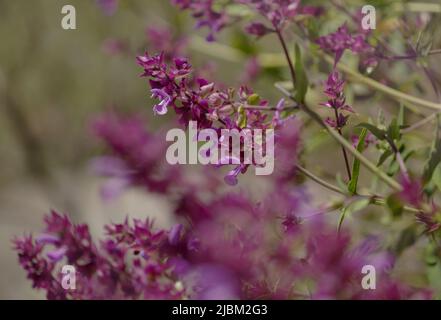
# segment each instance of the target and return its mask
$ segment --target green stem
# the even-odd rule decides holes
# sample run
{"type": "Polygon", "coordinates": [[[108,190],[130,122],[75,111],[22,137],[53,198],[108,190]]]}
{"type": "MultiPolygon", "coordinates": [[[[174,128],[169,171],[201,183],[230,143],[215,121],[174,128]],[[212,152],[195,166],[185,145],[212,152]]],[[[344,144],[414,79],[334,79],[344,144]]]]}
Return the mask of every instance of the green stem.
{"type": "Polygon", "coordinates": [[[320,185],[330,190],[343,195],[350,195],[336,186],[333,185],[325,181],[319,177],[315,175],[303,167],[299,165],[296,165],[296,169],[309,178],[320,185]]]}
{"type": "Polygon", "coordinates": [[[337,132],[325,124],[319,116],[312,110],[305,106],[304,108],[316,122],[329,132],[334,139],[338,142],[350,153],[356,158],[370,171],[377,176],[393,189],[397,191],[401,191],[402,189],[401,185],[394,180],[385,173],[369,160],[362,154],[357,150],[343,137],[337,132]]]}
{"type": "MultiPolygon", "coordinates": [[[[342,145],[341,148],[344,159],[348,177],[349,182],[352,179],[350,165],[349,166],[349,161],[346,150],[342,145]]],[[[339,114],[337,108],[334,108],[335,118],[337,130],[341,137],[342,136],[343,136],[342,130],[339,125],[339,114]]]]}
{"type": "MultiPolygon", "coordinates": [[[[345,138],[341,136],[331,128],[327,126],[319,116],[305,105],[299,105],[299,107],[321,126],[329,132],[334,139],[345,147],[347,151],[351,153],[355,157],[370,171],[375,174],[388,185],[394,189],[394,190],[401,191],[401,187],[398,183],[383,172],[374,164],[372,163],[353,147],[345,138]]],[[[243,60],[243,56],[240,51],[218,43],[208,44],[202,38],[192,37],[191,45],[194,49],[219,58],[233,62],[239,62],[243,60]]],[[[386,92],[392,93],[392,97],[398,97],[403,100],[409,99],[415,102],[419,102],[423,105],[429,105],[433,104],[435,109],[441,109],[441,105],[436,104],[410,96],[395,90],[376,82],[376,81],[365,77],[347,68],[348,73],[353,74],[355,78],[359,79],[368,85],[370,85],[386,92]]],[[[274,59],[280,64],[280,55],[275,56],[271,54],[264,57],[267,63],[274,59]]],[[[276,86],[284,92],[287,97],[296,102],[293,96],[283,88],[280,86],[276,86]]],[[[294,69],[292,63],[291,64],[290,68],[294,69]]],[[[340,62],[339,66],[343,66],[340,62]]]]}
{"type": "Polygon", "coordinates": [[[401,130],[401,133],[406,134],[411,132],[422,127],[428,123],[429,123],[437,118],[436,117],[441,113],[438,112],[436,112],[419,121],[407,128],[401,130]]]}
{"type": "Polygon", "coordinates": [[[296,76],[294,66],[291,59],[286,43],[284,39],[281,31],[277,29],[276,32],[277,35],[282,46],[285,57],[288,63],[289,68],[291,76],[292,84],[293,84],[293,88],[296,88],[296,76]]]}
{"type": "MultiPolygon", "coordinates": [[[[404,101],[408,102],[424,107],[437,110],[441,110],[441,104],[425,100],[402,92],[380,83],[370,78],[366,77],[340,62],[337,66],[338,69],[345,73],[351,78],[355,81],[366,85],[382,92],[399,101],[404,101]]],[[[334,59],[328,55],[323,53],[319,53],[327,63],[334,65],[334,59]]]]}
{"type": "MultiPolygon", "coordinates": [[[[363,195],[355,194],[357,195],[352,195],[342,190],[336,186],[332,184],[325,181],[308,170],[300,165],[296,165],[296,169],[310,179],[325,188],[345,196],[354,196],[358,197],[367,198],[371,200],[371,204],[386,207],[387,205],[386,200],[381,197],[376,195],[372,196],[368,195],[363,195]]],[[[416,213],[420,213],[422,210],[412,207],[408,206],[404,206],[403,210],[407,212],[416,213]]]]}
{"type": "MultiPolygon", "coordinates": [[[[346,74],[353,80],[380,91],[394,99],[400,101],[405,101],[420,106],[436,110],[441,110],[441,104],[425,100],[399,91],[382,84],[370,78],[366,77],[340,62],[337,67],[346,74]]],[[[219,43],[207,43],[203,38],[197,37],[192,37],[190,44],[193,49],[208,55],[227,61],[235,63],[243,62],[245,56],[238,50],[219,43]]],[[[258,56],[259,63],[264,67],[281,67],[285,65],[285,58],[279,54],[271,53],[263,53],[258,56]]],[[[332,65],[334,64],[334,59],[325,53],[319,52],[318,54],[327,62],[332,65]]],[[[437,54],[439,50],[434,50],[437,54]]]]}
{"type": "MultiPolygon", "coordinates": [[[[386,200],[383,198],[375,196],[371,198],[371,203],[375,205],[383,206],[387,206],[386,200]]],[[[422,210],[412,207],[408,206],[404,206],[403,209],[404,210],[407,212],[414,213],[420,213],[421,211],[422,210]]]]}
{"type": "MultiPolygon", "coordinates": [[[[377,176],[393,189],[397,191],[402,191],[402,186],[386,174],[356,149],[348,141],[332,128],[327,125],[321,118],[318,114],[311,109],[305,104],[303,105],[299,105],[299,107],[324,129],[339,143],[350,153],[356,158],[370,171],[377,176]]],[[[294,97],[288,92],[280,86],[276,85],[277,88],[281,89],[282,93],[283,93],[292,100],[294,101],[294,97]]]]}

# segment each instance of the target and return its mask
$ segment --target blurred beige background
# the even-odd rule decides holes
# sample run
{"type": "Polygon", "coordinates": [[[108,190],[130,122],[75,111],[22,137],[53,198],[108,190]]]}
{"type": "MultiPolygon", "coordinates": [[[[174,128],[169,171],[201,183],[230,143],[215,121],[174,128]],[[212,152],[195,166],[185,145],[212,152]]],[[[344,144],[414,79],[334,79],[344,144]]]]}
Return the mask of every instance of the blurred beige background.
{"type": "Polygon", "coordinates": [[[159,225],[169,225],[168,213],[170,209],[164,199],[137,191],[130,191],[120,198],[110,203],[103,203],[98,195],[101,181],[88,170],[88,159],[100,153],[100,144],[91,137],[88,127],[89,117],[110,108],[123,112],[147,110],[147,95],[145,83],[138,78],[140,71],[135,62],[135,52],[142,52],[146,42],[145,28],[152,21],[163,22],[156,12],[168,12],[161,7],[169,4],[164,1],[121,1],[120,10],[111,17],[104,15],[93,0],[0,0],[0,226],[0,299],[27,299],[44,298],[43,293],[34,291],[18,263],[16,255],[11,249],[12,236],[39,231],[43,226],[41,217],[52,208],[70,214],[75,221],[90,223],[93,234],[98,235],[102,232],[102,225],[111,221],[121,221],[128,213],[132,217],[144,217],[154,215],[159,225]],[[111,56],[103,50],[103,42],[110,38],[126,40],[133,54],[111,56]],[[60,23],[62,18],[61,9],[64,4],[75,5],[77,17],[77,30],[62,30],[60,23]]]}

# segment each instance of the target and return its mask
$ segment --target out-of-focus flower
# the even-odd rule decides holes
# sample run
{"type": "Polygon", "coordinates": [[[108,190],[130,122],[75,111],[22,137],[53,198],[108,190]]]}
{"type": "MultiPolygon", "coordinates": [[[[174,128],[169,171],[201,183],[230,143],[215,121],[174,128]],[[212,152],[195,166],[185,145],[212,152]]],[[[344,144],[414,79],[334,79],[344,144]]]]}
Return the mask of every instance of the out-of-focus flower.
{"type": "Polygon", "coordinates": [[[126,221],[122,224],[110,225],[106,227],[106,236],[97,246],[92,240],[87,225],[74,225],[68,218],[53,211],[46,219],[45,239],[49,236],[57,238],[56,242],[35,241],[30,237],[19,238],[15,239],[15,248],[19,255],[20,263],[25,269],[36,288],[45,290],[49,299],[176,299],[185,297],[185,288],[178,286],[174,276],[173,267],[165,258],[165,249],[169,232],[162,230],[155,230],[151,221],[135,220],[132,226],[126,221]],[[65,264],[73,265],[76,271],[76,290],[64,290],[61,284],[61,267],[65,264]],[[55,247],[50,249],[47,259],[43,253],[50,247],[55,247]],[[57,251],[57,259],[53,260],[50,256],[57,251]]]}
{"type": "Polygon", "coordinates": [[[146,30],[147,39],[149,47],[156,52],[164,52],[165,58],[168,61],[172,61],[174,57],[183,55],[185,51],[187,45],[187,41],[186,37],[181,36],[179,37],[175,37],[171,28],[163,26],[149,26],[146,30]]]}
{"type": "Polygon", "coordinates": [[[96,0],[97,5],[98,5],[105,15],[111,16],[112,15],[117,11],[118,5],[119,0],[96,0]]]}
{"type": "MultiPolygon", "coordinates": [[[[253,9],[263,17],[270,22],[272,28],[268,28],[262,22],[253,22],[246,27],[246,31],[251,34],[261,37],[275,28],[281,30],[298,15],[315,16],[321,15],[323,11],[320,7],[306,6],[302,6],[299,0],[237,0],[237,3],[248,6],[249,8],[253,9]]],[[[230,3],[212,0],[172,0],[173,3],[183,10],[188,10],[192,12],[192,16],[197,20],[197,27],[205,27],[209,28],[209,33],[206,40],[210,41],[215,40],[215,35],[225,27],[239,19],[239,17],[229,15],[228,10],[230,3]]]]}
{"type": "Polygon", "coordinates": [[[209,33],[207,37],[207,41],[214,41],[216,33],[223,29],[229,22],[229,18],[225,10],[221,7],[220,9],[215,7],[215,0],[172,0],[173,3],[183,10],[190,10],[192,13],[192,15],[197,21],[196,27],[198,28],[205,27],[209,29],[209,33]]]}
{"type": "Polygon", "coordinates": [[[246,62],[244,71],[241,77],[241,83],[245,84],[255,82],[260,74],[262,70],[261,66],[258,61],[257,57],[251,57],[246,62]]]}
{"type": "Polygon", "coordinates": [[[387,299],[430,298],[430,291],[411,288],[392,279],[389,273],[394,263],[394,258],[389,252],[383,251],[377,238],[369,238],[360,245],[352,249],[350,235],[345,231],[338,235],[321,215],[311,214],[312,209],[305,205],[308,201],[304,193],[286,189],[268,195],[263,203],[256,205],[244,194],[228,194],[201,203],[194,194],[187,199],[189,205],[180,208],[180,214],[190,219],[189,229],[178,223],[169,230],[155,229],[151,220],[135,220],[130,224],[127,219],[122,223],[105,226],[106,236],[97,244],[93,242],[86,225],[74,225],[67,216],[53,212],[45,218],[46,227],[42,235],[35,240],[31,237],[16,238],[14,242],[21,264],[36,288],[45,290],[49,299],[178,299],[187,298],[210,299],[254,299],[258,298],[277,299],[301,298],[309,297],[323,299],[387,299]],[[366,264],[373,265],[382,280],[377,289],[368,292],[361,287],[361,269],[366,264]],[[60,267],[66,263],[73,265],[77,273],[76,291],[61,290],[61,280],[60,267]],[[306,281],[311,282],[310,291],[306,291],[302,285],[306,281]],[[196,216],[195,211],[205,212],[196,216]],[[197,201],[199,209],[193,206],[197,201]]]}
{"type": "Polygon", "coordinates": [[[105,184],[102,191],[103,195],[107,198],[116,196],[128,186],[139,186],[144,187],[153,192],[165,193],[176,184],[180,181],[181,174],[178,166],[172,166],[166,163],[164,155],[167,149],[167,145],[164,137],[161,132],[156,134],[152,134],[145,130],[144,125],[139,117],[124,117],[113,114],[108,114],[97,118],[92,124],[92,128],[97,137],[104,141],[113,154],[111,158],[108,157],[102,158],[94,162],[94,168],[97,173],[111,178],[107,185],[105,184]]]}
{"type": "Polygon", "coordinates": [[[123,54],[127,52],[129,47],[126,41],[112,38],[109,38],[103,42],[102,48],[105,53],[111,55],[116,55],[123,54]]]}
{"type": "Polygon", "coordinates": [[[259,22],[252,22],[245,27],[246,32],[259,38],[264,36],[272,31],[272,30],[265,26],[263,23],[259,22]]]}
{"type": "Polygon", "coordinates": [[[346,23],[338,28],[336,32],[318,38],[317,42],[322,49],[326,51],[334,53],[335,60],[334,65],[336,65],[340,60],[345,50],[350,50],[355,53],[364,53],[369,52],[374,50],[367,41],[366,34],[364,33],[359,33],[352,35],[349,31],[347,24],[346,23]]]}
{"type": "MultiPolygon", "coordinates": [[[[377,139],[376,138],[372,133],[368,132],[364,141],[364,147],[365,149],[369,147],[370,145],[374,145],[377,143],[377,139]]],[[[359,142],[359,137],[358,135],[354,135],[352,136],[351,137],[352,145],[356,148],[359,142]]]]}
{"type": "Polygon", "coordinates": [[[423,191],[421,183],[419,181],[410,179],[403,177],[401,180],[401,185],[403,189],[400,193],[400,197],[407,203],[411,205],[416,207],[420,207],[423,201],[423,191]]]}
{"type": "Polygon", "coordinates": [[[195,293],[194,298],[202,300],[225,300],[238,299],[240,296],[240,282],[230,270],[219,265],[209,264],[201,264],[192,269],[190,273],[187,276],[185,282],[192,287],[195,293]]]}

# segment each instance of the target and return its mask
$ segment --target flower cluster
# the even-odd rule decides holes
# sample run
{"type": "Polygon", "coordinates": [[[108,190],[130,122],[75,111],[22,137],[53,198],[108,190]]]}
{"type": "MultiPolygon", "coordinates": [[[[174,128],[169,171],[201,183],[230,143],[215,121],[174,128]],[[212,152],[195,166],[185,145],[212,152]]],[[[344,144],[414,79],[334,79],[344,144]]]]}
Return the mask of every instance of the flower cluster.
{"type": "Polygon", "coordinates": [[[296,17],[301,15],[306,16],[320,16],[323,12],[324,8],[306,5],[301,5],[300,0],[238,0],[230,2],[225,2],[213,0],[172,0],[173,3],[183,10],[190,10],[193,16],[197,21],[197,27],[205,27],[209,28],[208,41],[215,41],[215,34],[222,30],[223,28],[239,19],[229,14],[227,9],[230,4],[240,4],[252,9],[265,19],[270,23],[270,28],[261,22],[255,21],[247,25],[245,29],[248,33],[260,37],[275,30],[282,30],[291,21],[296,17]]]}
{"type": "Polygon", "coordinates": [[[322,14],[323,10],[319,7],[301,5],[300,0],[239,0],[239,2],[247,5],[255,9],[260,15],[268,20],[271,24],[271,28],[266,27],[264,24],[257,22],[252,23],[247,27],[247,31],[252,34],[259,36],[261,36],[273,28],[277,30],[281,30],[298,15],[318,16],[322,14]]]}
{"type": "MultiPolygon", "coordinates": [[[[185,144],[197,147],[203,132],[214,132],[219,137],[211,147],[196,155],[210,158],[216,147],[223,151],[215,165],[188,169],[167,163],[168,147],[165,136],[166,126],[149,128],[141,116],[124,116],[111,113],[96,118],[91,125],[92,132],[106,144],[108,154],[92,161],[93,172],[108,178],[100,191],[104,199],[114,198],[129,187],[139,188],[169,200],[170,213],[175,224],[166,228],[156,228],[150,218],[106,225],[104,238],[94,241],[87,225],[73,223],[68,216],[53,211],[45,217],[45,230],[35,237],[28,235],[14,239],[14,249],[34,288],[44,290],[48,299],[432,299],[432,290],[415,288],[398,279],[394,270],[404,249],[413,244],[418,227],[431,243],[426,249],[432,267],[439,264],[439,245],[436,237],[441,227],[441,218],[433,190],[439,187],[439,144],[434,143],[422,179],[415,178],[406,165],[408,147],[402,136],[409,132],[402,112],[385,130],[381,119],[379,127],[363,122],[364,133],[352,141],[356,148],[362,136],[366,145],[376,142],[381,153],[377,166],[369,159],[373,156],[352,150],[342,131],[354,110],[346,102],[345,81],[336,68],[346,49],[368,59],[361,63],[372,64],[382,58],[379,49],[370,45],[370,32],[360,29],[353,33],[345,22],[336,32],[315,39],[317,24],[308,22],[324,13],[322,7],[305,5],[299,0],[171,0],[179,9],[190,11],[200,27],[209,28],[207,40],[212,42],[222,28],[247,16],[246,32],[259,38],[273,32],[277,35],[292,78],[292,92],[279,83],[275,85],[286,96],[273,105],[248,87],[255,78],[264,79],[259,62],[272,60],[251,50],[254,55],[247,63],[240,88],[227,88],[204,73],[201,68],[194,68],[186,57],[186,38],[175,34],[170,28],[155,27],[146,29],[149,50],[161,53],[153,55],[146,53],[135,58],[148,82],[155,119],[174,113],[180,126],[188,128],[185,144]],[[308,116],[323,128],[329,129],[326,124],[336,130],[323,130],[341,144],[350,182],[346,185],[341,178],[338,186],[310,171],[308,163],[301,165],[302,145],[301,137],[303,133],[310,137],[315,133],[296,111],[308,116]],[[321,49],[334,55],[334,64],[325,84],[326,102],[321,104],[334,114],[323,121],[305,95],[316,87],[308,84],[310,59],[303,64],[297,46],[295,62],[291,57],[285,36],[291,23],[297,25],[292,31],[318,44],[321,49]],[[396,236],[382,237],[377,229],[363,228],[362,237],[342,221],[353,212],[363,210],[373,204],[384,207],[391,212],[390,220],[399,217],[403,211],[412,211],[423,228],[413,225],[396,236]],[[274,174],[252,187],[256,177],[242,182],[247,188],[227,188],[238,184],[239,177],[251,168],[260,169],[264,166],[254,158],[270,144],[265,138],[274,132],[274,174]],[[383,189],[360,192],[362,165],[394,191],[382,195],[383,189]],[[339,199],[320,193],[320,197],[330,200],[320,205],[298,177],[299,172],[313,182],[338,194],[339,199]],[[62,267],[66,265],[74,266],[76,273],[76,290],[63,289],[62,267]],[[366,290],[362,284],[365,266],[374,266],[377,279],[375,290],[366,290]],[[226,131],[239,133],[240,148],[234,150],[226,131]],[[217,171],[221,165],[232,165],[222,180],[217,171]],[[392,157],[388,171],[381,171],[388,157],[392,157]],[[351,151],[354,160],[351,171],[347,151],[351,151]],[[338,225],[334,215],[327,214],[336,211],[341,213],[338,225]],[[255,155],[251,162],[242,161],[251,154],[255,155]],[[400,180],[393,179],[396,172],[401,172],[400,180]]],[[[433,103],[376,85],[396,99],[433,107],[433,103]]],[[[129,52],[127,43],[109,39],[105,44],[106,53],[129,52]]],[[[109,15],[115,12],[119,0],[96,0],[103,11],[109,15]]],[[[361,223],[374,223],[375,215],[359,215],[361,223]]],[[[333,3],[358,23],[361,15],[352,16],[349,10],[333,3]]],[[[322,141],[320,137],[311,144],[313,149],[322,141]]]]}
{"type": "Polygon", "coordinates": [[[340,78],[338,71],[334,70],[329,76],[327,80],[324,92],[328,98],[328,101],[322,105],[332,109],[336,117],[333,119],[329,117],[326,119],[326,123],[332,127],[340,130],[346,125],[349,115],[344,115],[342,112],[344,111],[352,113],[354,112],[350,106],[346,104],[346,99],[343,91],[344,89],[345,81],[340,78]]]}
{"type": "Polygon", "coordinates": [[[362,53],[371,52],[373,49],[371,45],[367,42],[367,33],[361,33],[351,34],[348,27],[346,23],[337,29],[337,31],[321,37],[316,40],[317,44],[324,50],[333,53],[335,58],[334,66],[339,62],[345,50],[350,50],[354,53],[362,53]]]}
{"type": "MultiPolygon", "coordinates": [[[[143,76],[149,78],[151,89],[152,97],[160,100],[153,108],[155,114],[164,115],[171,106],[179,116],[179,122],[186,127],[191,120],[198,123],[198,129],[211,128],[218,131],[222,128],[241,131],[245,129],[261,129],[276,128],[284,121],[280,118],[276,121],[272,121],[260,111],[268,107],[268,101],[262,99],[255,93],[247,87],[241,87],[237,92],[233,89],[222,90],[216,88],[215,84],[202,78],[195,79],[190,77],[192,68],[186,59],[180,58],[174,59],[174,63],[169,66],[165,63],[163,53],[153,56],[146,54],[137,58],[138,64],[142,66],[144,70],[143,76]]],[[[241,173],[245,173],[250,165],[240,164],[227,174],[225,181],[234,186],[237,182],[237,176],[241,173]]],[[[285,100],[281,100],[277,108],[283,109],[285,100]]],[[[251,149],[262,147],[255,144],[251,149]]],[[[280,113],[276,113],[275,120],[280,113]]]]}
{"type": "Polygon", "coordinates": [[[104,141],[113,155],[96,158],[93,162],[94,171],[98,174],[110,178],[108,182],[102,187],[102,194],[105,199],[113,198],[120,194],[124,189],[130,186],[140,186],[145,188],[152,192],[162,193],[166,192],[175,185],[179,183],[181,174],[179,168],[175,166],[170,166],[163,158],[167,148],[164,137],[160,132],[155,134],[149,133],[140,117],[123,117],[112,114],[107,114],[94,120],[92,124],[92,129],[95,135],[104,141]]]}
{"type": "Polygon", "coordinates": [[[369,238],[358,246],[351,248],[349,233],[338,234],[318,215],[304,204],[304,194],[286,191],[269,195],[267,200],[256,206],[244,195],[228,194],[207,203],[189,193],[183,197],[175,213],[190,219],[191,223],[188,228],[179,223],[168,230],[156,230],[150,221],[134,220],[133,224],[126,222],[106,226],[106,237],[97,244],[93,242],[86,225],[74,225],[67,217],[54,212],[46,217],[46,231],[35,238],[29,237],[15,239],[15,246],[21,264],[36,288],[45,290],[49,299],[140,299],[179,299],[183,298],[210,299],[279,299],[300,298],[385,299],[430,298],[430,292],[411,288],[395,281],[389,276],[389,271],[393,266],[394,260],[390,253],[382,251],[377,238],[369,238]],[[361,289],[361,267],[368,263],[376,267],[382,279],[377,290],[369,291],[361,289]],[[63,264],[75,266],[76,272],[76,290],[62,290],[60,269],[63,264]],[[307,283],[311,284],[312,292],[303,286],[307,283]]]}
{"type": "Polygon", "coordinates": [[[98,5],[104,14],[110,16],[114,14],[117,11],[118,7],[119,0],[96,0],[97,5],[98,5]]]}
{"type": "Polygon", "coordinates": [[[154,51],[159,52],[164,52],[165,60],[168,61],[172,61],[173,57],[180,56],[184,53],[187,47],[187,38],[183,36],[178,37],[172,32],[171,28],[164,26],[149,26],[146,30],[147,39],[147,43],[154,51]]]}
{"type": "Polygon", "coordinates": [[[115,224],[106,227],[107,235],[99,244],[94,243],[89,232],[87,225],[75,225],[65,216],[54,211],[45,218],[46,228],[44,232],[35,238],[30,236],[14,239],[15,247],[21,264],[28,274],[28,278],[32,280],[34,288],[45,290],[48,299],[171,299],[185,298],[186,293],[173,274],[173,267],[165,257],[165,253],[171,245],[169,240],[173,231],[155,230],[149,220],[143,221],[135,220],[131,226],[127,220],[122,224],[115,224]],[[64,290],[62,284],[62,266],[67,264],[74,267],[76,271],[75,290],[64,290]]]}
{"type": "Polygon", "coordinates": [[[221,30],[227,25],[229,21],[229,17],[224,9],[219,9],[221,10],[215,8],[215,0],[172,0],[173,3],[183,10],[190,10],[194,18],[197,19],[197,28],[206,27],[209,29],[209,34],[206,39],[209,41],[215,41],[215,34],[221,30]]]}

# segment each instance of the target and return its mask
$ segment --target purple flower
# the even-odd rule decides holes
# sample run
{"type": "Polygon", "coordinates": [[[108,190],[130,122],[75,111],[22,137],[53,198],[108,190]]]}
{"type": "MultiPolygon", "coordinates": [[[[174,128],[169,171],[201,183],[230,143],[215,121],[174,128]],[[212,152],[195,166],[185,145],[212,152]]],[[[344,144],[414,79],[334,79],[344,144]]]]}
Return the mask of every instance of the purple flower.
{"type": "Polygon", "coordinates": [[[96,0],[97,3],[103,12],[105,14],[109,16],[113,15],[116,11],[118,7],[118,1],[120,0],[96,0]]]}
{"type": "Polygon", "coordinates": [[[136,116],[126,117],[109,114],[100,116],[92,122],[92,129],[95,135],[106,143],[107,147],[111,150],[112,156],[99,159],[94,161],[93,166],[97,173],[111,178],[108,184],[104,186],[102,191],[105,198],[114,197],[129,186],[141,186],[153,192],[166,193],[173,185],[178,184],[181,178],[180,167],[168,165],[164,160],[164,156],[167,146],[165,139],[161,131],[155,134],[150,133],[146,130],[142,119],[136,116]]]}
{"type": "Polygon", "coordinates": [[[146,30],[146,32],[149,48],[157,52],[164,52],[166,61],[172,61],[174,57],[183,54],[186,48],[187,44],[187,38],[182,36],[176,38],[171,28],[164,26],[158,26],[149,26],[146,30]]]}
{"type": "Polygon", "coordinates": [[[256,57],[252,57],[247,60],[244,71],[241,77],[241,83],[246,84],[246,83],[255,82],[258,78],[262,70],[262,68],[257,58],[256,57]]]}
{"type": "Polygon", "coordinates": [[[46,244],[58,244],[60,240],[59,237],[51,234],[46,234],[42,233],[37,237],[35,239],[36,243],[45,245],[46,244]]]}
{"type": "Polygon", "coordinates": [[[175,245],[179,242],[183,228],[183,225],[181,224],[176,224],[170,231],[169,233],[168,240],[171,245],[175,245]]]}
{"type": "MultiPolygon", "coordinates": [[[[305,6],[301,6],[300,0],[237,0],[238,3],[248,6],[256,11],[270,22],[273,28],[281,30],[283,28],[298,15],[317,16],[323,12],[319,7],[305,6]]],[[[227,8],[229,3],[217,3],[213,0],[172,0],[172,2],[183,10],[188,10],[192,12],[192,16],[197,20],[196,27],[206,27],[210,30],[207,39],[209,41],[215,41],[215,35],[228,25],[237,20],[237,17],[229,16],[227,8]]],[[[253,22],[246,29],[249,33],[260,37],[272,30],[259,22],[253,22]]]]}
{"type": "Polygon", "coordinates": [[[203,264],[204,265],[197,266],[192,273],[191,276],[195,278],[194,283],[196,294],[195,298],[202,300],[215,300],[238,299],[240,295],[239,282],[238,280],[232,272],[224,267],[219,265],[203,264]]]}
{"type": "Polygon", "coordinates": [[[243,170],[243,166],[241,165],[239,165],[228,173],[224,178],[224,180],[228,185],[233,186],[237,185],[238,182],[237,177],[241,172],[243,170]]]}
{"type": "Polygon", "coordinates": [[[160,100],[161,100],[159,104],[156,104],[153,108],[155,114],[163,115],[167,113],[168,109],[167,108],[170,104],[172,99],[171,98],[164,90],[158,89],[151,89],[152,94],[152,98],[156,98],[160,100]]]}
{"type": "Polygon", "coordinates": [[[125,53],[128,51],[128,44],[123,40],[122,40],[111,38],[107,39],[103,42],[102,47],[103,51],[109,55],[117,55],[125,53]]]}
{"type": "Polygon", "coordinates": [[[342,112],[344,111],[352,113],[354,112],[350,106],[346,104],[346,98],[343,91],[344,89],[345,81],[341,79],[339,73],[334,70],[329,76],[327,80],[324,92],[329,98],[327,102],[320,104],[327,107],[333,109],[334,113],[334,119],[328,117],[325,121],[328,125],[337,129],[341,129],[346,125],[349,115],[344,115],[342,112]]]}
{"type": "Polygon", "coordinates": [[[196,27],[199,28],[206,27],[209,29],[209,33],[207,37],[206,36],[207,41],[214,41],[216,33],[223,29],[229,22],[229,18],[226,13],[225,8],[221,7],[215,7],[215,0],[172,0],[173,3],[183,10],[188,10],[192,12],[192,16],[197,20],[196,27]]]}
{"type": "Polygon", "coordinates": [[[298,14],[300,9],[300,0],[290,0],[292,1],[284,0],[242,0],[242,2],[251,6],[255,8],[259,13],[270,21],[273,27],[277,29],[281,29],[285,23],[286,23],[298,14]]]}
{"type": "Polygon", "coordinates": [[[155,230],[152,223],[148,220],[144,221],[134,220],[133,224],[129,224],[127,220],[123,223],[106,226],[106,236],[97,245],[93,242],[86,225],[75,225],[65,216],[54,212],[46,218],[45,239],[49,234],[60,240],[55,249],[48,252],[47,257],[43,254],[48,244],[39,243],[28,237],[14,240],[16,250],[19,255],[20,262],[33,282],[34,287],[45,290],[49,299],[174,299],[183,298],[185,294],[185,287],[176,285],[172,265],[167,261],[168,257],[164,245],[167,241],[167,233],[163,230],[155,230]],[[77,272],[77,278],[76,289],[71,291],[64,290],[61,284],[60,272],[64,258],[67,263],[74,266],[77,272]]]}
{"type": "Polygon", "coordinates": [[[403,188],[404,189],[400,192],[400,196],[402,200],[411,205],[416,207],[420,207],[423,202],[423,191],[422,184],[417,180],[412,180],[408,178],[404,177],[401,177],[401,184],[403,188]]]}
{"type": "Polygon", "coordinates": [[[271,32],[271,29],[267,28],[263,23],[257,22],[252,22],[245,27],[246,32],[252,35],[259,37],[259,38],[264,36],[270,32],[271,32]]]}
{"type": "Polygon", "coordinates": [[[47,253],[48,258],[52,261],[55,262],[59,261],[63,258],[66,253],[68,249],[68,248],[64,246],[54,250],[47,253]]]}
{"type": "Polygon", "coordinates": [[[350,33],[346,23],[338,28],[336,32],[321,37],[317,39],[317,42],[323,50],[331,52],[334,54],[335,58],[334,66],[339,62],[345,50],[350,50],[355,53],[363,53],[368,52],[374,49],[368,44],[367,39],[367,35],[364,33],[352,35],[350,33]]]}

